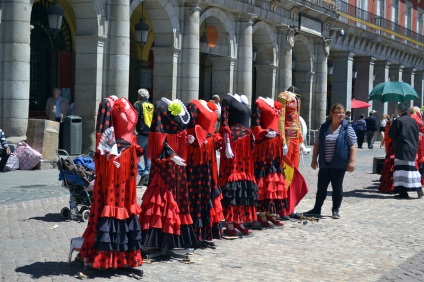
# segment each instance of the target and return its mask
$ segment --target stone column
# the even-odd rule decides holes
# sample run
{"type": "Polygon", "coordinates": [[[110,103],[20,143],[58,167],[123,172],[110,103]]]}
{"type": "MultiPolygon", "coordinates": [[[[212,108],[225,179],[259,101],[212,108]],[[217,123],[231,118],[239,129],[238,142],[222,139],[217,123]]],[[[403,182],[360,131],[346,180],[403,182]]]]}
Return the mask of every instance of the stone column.
{"type": "Polygon", "coordinates": [[[424,82],[423,84],[424,76],[424,71],[422,70],[417,70],[419,71],[415,71],[414,82],[414,88],[421,100],[417,101],[418,106],[420,107],[423,105],[424,101],[424,82]]]}
{"type": "Polygon", "coordinates": [[[278,84],[277,94],[283,91],[288,89],[289,87],[293,85],[292,80],[292,62],[293,56],[292,49],[294,46],[294,40],[295,30],[291,28],[283,27],[278,30],[278,35],[280,44],[279,57],[278,80],[277,86],[278,84]]]}
{"type": "MultiPolygon", "coordinates": [[[[389,68],[389,80],[392,81],[403,81],[403,68],[405,67],[399,64],[391,64],[389,68]]],[[[386,104],[388,104],[388,111],[391,112],[396,113],[396,106],[398,102],[394,101],[390,101],[386,104]]]]}
{"type": "Polygon", "coordinates": [[[320,125],[324,122],[326,118],[327,100],[327,91],[328,71],[327,58],[329,54],[330,48],[330,42],[320,39],[315,43],[317,46],[315,55],[316,59],[316,66],[314,79],[313,92],[313,96],[311,100],[312,104],[311,109],[312,121],[308,124],[308,128],[313,129],[318,129],[320,125]]]}
{"type": "Polygon", "coordinates": [[[26,139],[26,135],[28,122],[29,104],[30,76],[30,22],[32,1],[24,0],[6,0],[2,2],[2,20],[1,24],[2,32],[2,43],[3,61],[3,80],[1,85],[3,94],[0,107],[2,107],[2,128],[9,139],[13,142],[26,139]]]}
{"type": "Polygon", "coordinates": [[[233,93],[234,77],[234,73],[235,59],[228,57],[211,57],[212,67],[212,95],[217,94],[222,97],[228,93],[233,93]]]}
{"type": "MultiPolygon", "coordinates": [[[[273,99],[276,99],[275,83],[277,66],[267,64],[269,65],[255,65],[256,69],[256,95],[255,99],[256,99],[260,96],[265,97],[269,97],[273,99]]],[[[253,105],[253,100],[252,103],[253,105]]]]}
{"type": "MultiPolygon", "coordinates": [[[[374,70],[375,68],[375,74],[374,87],[380,83],[385,82],[387,82],[389,77],[389,69],[390,63],[387,61],[383,60],[375,61],[374,70]]],[[[380,115],[383,113],[388,113],[387,108],[388,110],[387,103],[382,103],[378,101],[373,101],[372,105],[372,109],[376,110],[380,115]]]]}
{"type": "Polygon", "coordinates": [[[129,81],[130,43],[129,34],[130,36],[130,9],[128,0],[109,0],[108,3],[110,11],[108,30],[109,30],[107,39],[108,43],[107,69],[108,73],[108,78],[106,83],[107,87],[107,96],[114,95],[121,97],[128,97],[129,81]]]}
{"type": "Polygon", "coordinates": [[[90,149],[94,151],[96,138],[95,129],[98,105],[102,99],[103,87],[103,71],[104,53],[106,38],[93,35],[78,35],[74,37],[76,49],[75,52],[75,109],[76,115],[80,116],[82,120],[82,131],[83,135],[82,144],[82,151],[85,152],[90,149]]]}
{"type": "MultiPolygon", "coordinates": [[[[372,90],[374,81],[374,66],[375,58],[367,56],[355,56],[354,60],[357,71],[357,76],[355,80],[355,91],[352,96],[357,100],[365,101],[371,104],[374,102],[372,101],[368,101],[369,94],[372,90]]],[[[367,117],[369,112],[372,108],[373,107],[361,109],[356,109],[352,110],[355,120],[358,119],[360,114],[364,114],[365,117],[367,117]]]]}
{"type": "Polygon", "coordinates": [[[245,16],[240,16],[238,20],[238,41],[237,64],[237,78],[236,83],[235,92],[241,95],[246,95],[251,103],[252,95],[252,71],[253,63],[252,59],[253,55],[252,34],[252,28],[253,20],[256,16],[252,14],[249,14],[245,16]]]}
{"type": "Polygon", "coordinates": [[[332,52],[334,66],[332,87],[331,104],[340,103],[346,107],[346,110],[350,110],[350,108],[352,97],[352,79],[353,59],[354,53],[341,51],[342,52],[332,52]]]}
{"type": "Polygon", "coordinates": [[[187,103],[194,99],[198,99],[199,89],[199,63],[200,55],[199,50],[200,46],[199,37],[199,20],[200,8],[196,0],[193,2],[186,2],[184,8],[184,28],[182,36],[182,45],[181,56],[182,54],[181,67],[182,71],[180,75],[181,81],[181,100],[185,103],[187,103]]]}
{"type": "Polygon", "coordinates": [[[177,98],[177,76],[178,62],[179,50],[173,47],[152,47],[155,59],[155,63],[153,71],[153,101],[165,97],[172,100],[177,98]]]}
{"type": "MultiPolygon", "coordinates": [[[[415,80],[414,78],[416,69],[414,68],[404,68],[403,71],[402,77],[403,81],[409,84],[414,88],[414,84],[415,80]]],[[[410,105],[411,107],[415,106],[419,106],[421,103],[421,101],[417,100],[412,100],[410,101],[410,105]]]]}

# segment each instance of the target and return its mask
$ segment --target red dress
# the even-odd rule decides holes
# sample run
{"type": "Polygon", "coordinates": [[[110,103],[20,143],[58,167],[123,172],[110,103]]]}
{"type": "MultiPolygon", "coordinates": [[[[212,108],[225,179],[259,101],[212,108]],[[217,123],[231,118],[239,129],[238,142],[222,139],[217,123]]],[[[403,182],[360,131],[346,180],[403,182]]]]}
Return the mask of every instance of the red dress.
{"type": "Polygon", "coordinates": [[[223,138],[229,136],[230,140],[230,144],[234,157],[232,158],[227,158],[225,152],[225,147],[221,151],[220,156],[219,183],[221,187],[223,196],[224,215],[227,222],[232,222],[240,224],[244,222],[249,222],[256,221],[256,210],[258,195],[258,189],[255,180],[254,172],[253,153],[254,138],[250,128],[249,123],[251,116],[251,111],[247,105],[239,101],[230,95],[228,95],[222,100],[221,113],[221,122],[220,133],[223,138]]]}
{"type": "Polygon", "coordinates": [[[195,141],[188,146],[187,173],[187,178],[190,206],[190,211],[193,222],[193,226],[198,240],[209,240],[221,238],[221,226],[220,222],[224,219],[221,201],[222,197],[221,190],[218,184],[217,160],[215,151],[221,143],[222,139],[219,135],[215,133],[215,124],[218,117],[216,112],[208,108],[198,100],[192,100],[187,108],[190,113],[191,117],[187,132],[191,135],[195,137],[195,141]]]}
{"type": "MultiPolygon", "coordinates": [[[[277,213],[282,211],[286,205],[284,199],[287,199],[286,183],[283,168],[283,155],[282,148],[283,144],[282,137],[278,129],[278,125],[281,107],[275,108],[273,99],[269,99],[272,104],[271,105],[261,97],[255,101],[255,108],[252,120],[252,130],[255,137],[254,160],[254,171],[257,185],[259,190],[258,207],[259,212],[277,213]],[[278,135],[271,139],[264,136],[270,131],[275,131],[278,135]]],[[[279,102],[274,103],[281,106],[279,102]]]]}
{"type": "MultiPolygon", "coordinates": [[[[171,158],[176,155],[185,160],[187,159],[187,143],[186,138],[187,134],[186,129],[190,116],[186,109],[183,116],[173,114],[169,109],[170,102],[167,98],[163,98],[155,103],[155,108],[149,134],[149,148],[148,153],[151,160],[151,168],[148,186],[142,198],[140,217],[140,221],[143,233],[143,246],[155,248],[166,248],[168,249],[195,246],[198,244],[192,225],[193,221],[190,215],[187,185],[186,167],[177,165],[171,158]]],[[[180,105],[183,106],[179,100],[180,105]]]]}
{"type": "Polygon", "coordinates": [[[394,144],[388,133],[391,126],[391,122],[389,120],[385,128],[384,142],[386,150],[386,155],[381,174],[380,180],[380,184],[378,190],[385,193],[393,193],[394,189],[394,182],[393,178],[394,166],[394,144]]]}
{"type": "Polygon", "coordinates": [[[139,208],[136,197],[137,156],[142,154],[142,149],[136,144],[133,132],[137,116],[131,105],[124,97],[114,102],[109,99],[103,100],[99,107],[97,130],[98,135],[113,124],[117,128],[115,134],[118,147],[119,157],[112,155],[101,155],[98,150],[95,158],[96,176],[88,225],[83,235],[84,241],[80,253],[81,257],[85,259],[86,266],[103,269],[107,268],[130,267],[136,267],[142,265],[141,246],[141,231],[138,219],[139,208]]]}
{"type": "Polygon", "coordinates": [[[410,114],[411,118],[413,118],[416,122],[418,126],[420,134],[419,135],[419,143],[418,147],[417,160],[416,160],[419,171],[421,175],[421,182],[424,186],[424,134],[424,125],[421,114],[419,111],[418,111],[413,114],[410,114]]]}

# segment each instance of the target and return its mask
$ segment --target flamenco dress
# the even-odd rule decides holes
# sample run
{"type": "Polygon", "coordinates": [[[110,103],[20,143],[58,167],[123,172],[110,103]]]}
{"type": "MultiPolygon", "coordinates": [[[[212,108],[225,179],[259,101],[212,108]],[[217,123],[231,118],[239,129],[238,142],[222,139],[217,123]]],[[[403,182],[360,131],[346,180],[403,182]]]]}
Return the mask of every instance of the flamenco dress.
{"type": "Polygon", "coordinates": [[[187,179],[190,207],[190,213],[193,220],[193,228],[199,241],[204,240],[220,239],[222,235],[222,228],[220,222],[224,219],[222,206],[221,202],[222,196],[221,190],[218,184],[218,177],[217,160],[215,150],[219,147],[222,142],[220,135],[215,133],[215,124],[218,118],[217,114],[214,110],[216,107],[213,102],[206,103],[206,101],[192,100],[187,107],[191,117],[187,132],[195,138],[193,143],[188,145],[187,171],[187,179]]]}
{"type": "Polygon", "coordinates": [[[394,151],[394,144],[388,133],[392,122],[388,121],[385,130],[384,140],[386,155],[381,174],[380,180],[380,184],[378,188],[379,191],[385,193],[394,193],[394,182],[393,178],[394,168],[394,158],[395,160],[394,151]]]}
{"type": "Polygon", "coordinates": [[[138,218],[140,210],[136,198],[137,156],[141,155],[144,150],[137,145],[133,132],[137,116],[135,111],[125,97],[116,101],[107,98],[100,102],[97,127],[97,144],[102,137],[112,141],[116,138],[116,150],[119,155],[109,154],[103,154],[98,150],[95,157],[96,175],[88,225],[83,235],[84,241],[79,255],[85,259],[85,266],[102,269],[140,266],[142,262],[141,247],[141,230],[138,218]],[[115,132],[112,127],[112,123],[115,127],[115,132]]]}
{"type": "Polygon", "coordinates": [[[151,163],[151,169],[147,188],[142,198],[141,210],[139,218],[143,234],[143,247],[167,249],[197,246],[198,242],[193,229],[193,221],[190,214],[187,184],[186,167],[178,165],[171,159],[176,155],[185,160],[187,159],[187,134],[186,127],[191,117],[180,100],[172,102],[165,98],[156,101],[149,136],[149,148],[148,152],[151,163]],[[183,110],[180,114],[174,112],[170,107],[178,103],[183,110]]]}
{"type": "Polygon", "coordinates": [[[283,167],[284,167],[282,150],[283,144],[282,136],[278,130],[278,124],[281,112],[281,103],[268,98],[259,97],[256,101],[252,119],[252,130],[255,136],[254,159],[254,172],[259,192],[258,205],[257,210],[262,213],[273,214],[282,212],[285,208],[287,196],[286,183],[283,167]],[[266,137],[266,134],[271,131],[275,131],[277,135],[273,138],[266,137]]]}
{"type": "Polygon", "coordinates": [[[256,210],[258,195],[258,188],[256,184],[254,173],[253,153],[254,139],[249,123],[251,116],[251,111],[249,107],[231,95],[229,94],[223,98],[221,108],[221,120],[220,133],[224,140],[225,146],[221,149],[219,175],[219,183],[222,190],[223,197],[222,204],[224,208],[224,215],[227,223],[241,224],[245,222],[251,222],[256,221],[256,210]],[[229,144],[234,155],[234,158],[227,158],[225,152],[225,148],[228,144],[226,137],[230,142],[229,144]]]}
{"type": "Polygon", "coordinates": [[[417,160],[416,160],[419,171],[421,175],[421,184],[424,185],[424,125],[421,114],[418,110],[416,113],[410,115],[416,122],[418,126],[419,130],[419,139],[417,156],[417,160]]]}

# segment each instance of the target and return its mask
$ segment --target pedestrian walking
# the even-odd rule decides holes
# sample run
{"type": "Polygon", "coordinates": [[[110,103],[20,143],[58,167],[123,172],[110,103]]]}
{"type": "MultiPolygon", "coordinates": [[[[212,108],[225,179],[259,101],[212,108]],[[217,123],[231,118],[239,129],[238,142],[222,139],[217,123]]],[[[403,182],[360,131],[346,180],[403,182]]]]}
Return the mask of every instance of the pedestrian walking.
{"type": "Polygon", "coordinates": [[[216,122],[215,127],[216,131],[218,132],[220,126],[221,114],[221,107],[220,96],[216,94],[212,96],[213,100],[213,101],[216,106],[216,111],[218,118],[216,122]]]}
{"type": "Polygon", "coordinates": [[[59,143],[58,148],[63,149],[63,140],[64,124],[63,122],[65,117],[67,117],[70,113],[70,109],[69,104],[66,98],[62,97],[60,88],[54,88],[52,97],[49,97],[46,104],[46,112],[48,120],[56,121],[60,123],[59,132],[59,143]]]}
{"type": "Polygon", "coordinates": [[[394,164],[394,172],[393,176],[394,180],[394,192],[399,195],[394,196],[397,198],[409,198],[408,191],[416,191],[419,198],[423,196],[421,181],[421,177],[416,167],[415,162],[418,150],[419,131],[417,123],[408,115],[409,107],[403,103],[399,103],[397,106],[397,112],[400,117],[394,120],[389,132],[389,137],[393,139],[394,143],[394,153],[395,157],[394,164]]]}
{"type": "Polygon", "coordinates": [[[379,130],[381,141],[380,148],[383,148],[385,144],[385,131],[389,117],[387,114],[383,113],[380,120],[380,125],[379,130]]]}
{"type": "Polygon", "coordinates": [[[332,196],[333,203],[332,212],[332,218],[336,219],[340,219],[339,211],[343,197],[343,180],[346,171],[353,172],[355,168],[356,150],[355,146],[357,139],[354,131],[348,121],[344,119],[345,109],[343,105],[336,104],[331,107],[330,120],[321,125],[318,131],[318,136],[314,145],[311,166],[314,171],[319,165],[318,180],[318,188],[314,208],[303,214],[314,216],[321,216],[321,209],[327,195],[328,185],[331,183],[333,191],[332,196]]]}
{"type": "Polygon", "coordinates": [[[365,120],[367,129],[366,134],[368,146],[369,149],[373,149],[374,137],[375,133],[377,130],[377,123],[376,121],[375,114],[378,113],[374,110],[372,110],[369,114],[369,115],[365,120]]]}
{"type": "Polygon", "coordinates": [[[354,128],[357,136],[357,144],[359,149],[362,149],[362,147],[364,140],[366,129],[367,128],[366,126],[365,117],[362,113],[360,116],[360,119],[356,121],[355,122],[353,125],[354,128]]]}
{"type": "Polygon", "coordinates": [[[147,185],[149,177],[151,162],[148,156],[148,137],[152,120],[154,107],[152,103],[149,102],[149,93],[147,89],[142,88],[138,90],[138,100],[134,103],[134,107],[136,110],[138,115],[137,126],[136,124],[137,137],[136,137],[138,145],[143,148],[145,153],[143,157],[144,163],[144,169],[141,159],[138,165],[138,173],[141,177],[137,186],[147,185]]]}

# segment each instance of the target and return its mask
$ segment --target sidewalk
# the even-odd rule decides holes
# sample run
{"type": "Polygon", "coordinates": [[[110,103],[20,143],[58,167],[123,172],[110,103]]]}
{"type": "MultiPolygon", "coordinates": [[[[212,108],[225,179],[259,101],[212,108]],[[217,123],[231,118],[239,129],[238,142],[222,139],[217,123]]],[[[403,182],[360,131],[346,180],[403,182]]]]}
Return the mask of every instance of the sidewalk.
{"type": "MultiPolygon", "coordinates": [[[[396,200],[393,196],[377,193],[375,182],[380,177],[371,173],[373,156],[385,156],[382,149],[358,149],[357,170],[351,174],[347,173],[345,179],[345,195],[340,213],[342,219],[336,220],[326,217],[318,222],[298,223],[298,221],[286,222],[284,229],[276,228],[253,232],[254,236],[231,240],[215,240],[216,249],[196,250],[192,258],[193,264],[185,264],[176,260],[160,261],[144,264],[145,281],[348,281],[424,281],[424,248],[421,243],[424,239],[423,210],[424,199],[396,200]]],[[[83,269],[81,263],[73,262],[70,267],[67,262],[70,238],[81,236],[87,223],[61,220],[59,212],[69,201],[67,190],[60,187],[57,169],[36,171],[18,171],[0,174],[0,277],[2,281],[77,281],[74,275],[83,269]]],[[[310,191],[298,208],[299,212],[308,210],[313,206],[316,189],[317,172],[309,168],[311,155],[307,155],[304,160],[305,166],[300,168],[307,181],[310,191]]],[[[134,279],[111,271],[101,271],[91,281],[134,281],[134,279]]],[[[324,216],[331,216],[331,196],[328,196],[323,209],[324,216]]],[[[143,189],[138,189],[139,203],[143,189]]]]}

